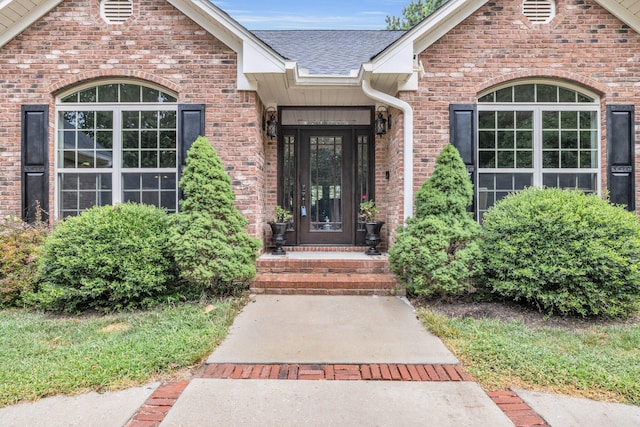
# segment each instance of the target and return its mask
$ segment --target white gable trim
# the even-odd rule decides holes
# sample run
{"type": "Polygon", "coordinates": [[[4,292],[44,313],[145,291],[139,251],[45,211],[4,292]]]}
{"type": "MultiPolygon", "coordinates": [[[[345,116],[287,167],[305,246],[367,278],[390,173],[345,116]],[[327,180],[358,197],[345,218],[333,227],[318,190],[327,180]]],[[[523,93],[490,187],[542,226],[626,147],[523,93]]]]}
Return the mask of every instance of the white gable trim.
{"type": "Polygon", "coordinates": [[[257,90],[257,82],[248,76],[257,73],[284,73],[286,68],[286,60],[266,45],[227,14],[207,0],[166,0],[171,4],[238,54],[237,86],[239,90],[257,90]]]}
{"type": "MultiPolygon", "coordinates": [[[[56,6],[62,2],[62,0],[43,0],[25,14],[20,17],[19,19],[12,22],[8,21],[0,22],[0,28],[6,25],[6,29],[0,32],[0,48],[13,39],[46,14],[56,6]]],[[[4,0],[0,2],[0,15],[4,15],[3,11],[11,9],[13,5],[20,5],[20,0],[4,0]]],[[[24,10],[25,6],[19,6],[24,10]]]]}
{"type": "Polygon", "coordinates": [[[599,4],[631,28],[638,33],[640,33],[640,1],[634,0],[596,0],[599,4]]]}
{"type": "Polygon", "coordinates": [[[391,73],[410,74],[414,72],[414,56],[422,52],[486,3],[487,0],[450,0],[430,16],[423,20],[372,60],[373,73],[391,73]]]}

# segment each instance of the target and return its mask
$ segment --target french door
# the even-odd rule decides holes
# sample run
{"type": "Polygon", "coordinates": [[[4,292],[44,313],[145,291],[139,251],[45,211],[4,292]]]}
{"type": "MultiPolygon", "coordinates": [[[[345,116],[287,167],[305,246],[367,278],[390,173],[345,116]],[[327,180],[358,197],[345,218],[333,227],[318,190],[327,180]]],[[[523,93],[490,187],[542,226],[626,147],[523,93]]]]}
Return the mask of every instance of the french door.
{"type": "Polygon", "coordinates": [[[287,245],[364,245],[364,226],[358,219],[359,203],[365,199],[373,198],[373,144],[369,127],[309,127],[285,128],[279,150],[278,195],[278,203],[293,213],[293,221],[287,233],[287,245]]]}

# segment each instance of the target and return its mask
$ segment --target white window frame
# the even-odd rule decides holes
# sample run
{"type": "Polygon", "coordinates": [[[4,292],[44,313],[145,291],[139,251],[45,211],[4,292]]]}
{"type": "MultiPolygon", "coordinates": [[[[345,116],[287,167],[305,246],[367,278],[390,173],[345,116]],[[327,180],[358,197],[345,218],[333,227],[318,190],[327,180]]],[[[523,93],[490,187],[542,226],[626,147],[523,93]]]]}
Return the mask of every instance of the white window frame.
{"type": "Polygon", "coordinates": [[[112,206],[123,202],[123,173],[175,173],[176,179],[176,212],[178,208],[179,190],[178,192],[179,169],[178,158],[179,154],[178,107],[178,102],[138,103],[120,103],[116,102],[110,103],[78,103],[60,102],[64,98],[73,93],[94,87],[109,84],[131,84],[159,90],[177,98],[175,94],[163,87],[129,80],[109,80],[105,81],[93,82],[78,86],[61,94],[56,98],[55,119],[54,157],[55,161],[54,199],[55,219],[61,218],[60,183],[60,174],[64,173],[75,174],[80,174],[84,173],[91,174],[107,173],[112,175],[112,206]],[[171,168],[123,168],[122,163],[122,111],[159,111],[176,111],[176,166],[171,168]],[[59,127],[60,113],[66,111],[113,111],[113,125],[112,168],[69,168],[59,167],[59,143],[60,136],[59,127]]]}
{"type": "MultiPolygon", "coordinates": [[[[580,87],[560,83],[556,81],[544,80],[526,80],[524,81],[510,82],[487,90],[479,94],[477,100],[485,95],[504,88],[527,84],[540,84],[551,85],[576,91],[593,98],[592,102],[586,103],[546,102],[542,103],[528,102],[477,102],[477,110],[476,123],[478,123],[478,116],[481,111],[533,111],[533,168],[481,168],[479,162],[479,125],[476,131],[476,145],[475,154],[478,164],[477,170],[478,176],[483,173],[489,174],[494,173],[512,174],[517,173],[533,173],[532,184],[536,187],[543,187],[543,173],[596,173],[596,190],[598,195],[602,194],[601,172],[602,168],[601,126],[602,120],[599,96],[580,87]],[[588,111],[596,113],[597,163],[596,168],[543,168],[543,146],[542,115],[543,111],[588,111]]],[[[475,192],[478,201],[479,185],[476,185],[475,192]]]]}

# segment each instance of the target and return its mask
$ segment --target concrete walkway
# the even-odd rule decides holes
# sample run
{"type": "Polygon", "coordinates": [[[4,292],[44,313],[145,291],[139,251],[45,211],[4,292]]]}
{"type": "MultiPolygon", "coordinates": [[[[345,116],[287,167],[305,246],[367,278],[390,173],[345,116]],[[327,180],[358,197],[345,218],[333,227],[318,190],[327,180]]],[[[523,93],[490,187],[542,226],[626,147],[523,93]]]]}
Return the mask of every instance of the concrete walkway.
{"type": "Polygon", "coordinates": [[[439,339],[428,333],[418,320],[407,300],[395,297],[314,296],[260,295],[253,300],[235,320],[227,338],[208,359],[207,363],[422,363],[457,364],[458,361],[439,339]]]}
{"type": "Polygon", "coordinates": [[[422,327],[409,303],[404,298],[390,297],[321,296],[278,296],[258,295],[236,319],[228,337],[209,358],[203,375],[185,382],[164,384],[153,384],[116,393],[90,394],[74,397],[56,397],[0,409],[0,426],[196,426],[488,426],[545,425],[543,419],[553,427],[625,426],[640,425],[640,408],[524,391],[486,394],[477,384],[456,376],[457,360],[441,342],[422,327]]]}

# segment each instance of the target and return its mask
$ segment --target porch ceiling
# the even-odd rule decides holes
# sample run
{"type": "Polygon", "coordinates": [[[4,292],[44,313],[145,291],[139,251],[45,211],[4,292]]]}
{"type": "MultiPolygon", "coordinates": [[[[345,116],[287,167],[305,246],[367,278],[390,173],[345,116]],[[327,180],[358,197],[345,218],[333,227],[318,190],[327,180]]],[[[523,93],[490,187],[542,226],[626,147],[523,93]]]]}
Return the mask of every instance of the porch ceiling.
{"type": "MultiPolygon", "coordinates": [[[[328,77],[320,78],[314,77],[300,81],[293,77],[293,73],[285,74],[267,74],[253,75],[252,77],[257,83],[257,91],[260,98],[265,105],[310,106],[355,106],[372,105],[376,103],[364,94],[361,87],[362,76],[345,78],[335,77],[328,77]]],[[[372,76],[372,84],[375,88],[389,94],[395,95],[398,90],[398,75],[385,74],[372,76]]]]}

